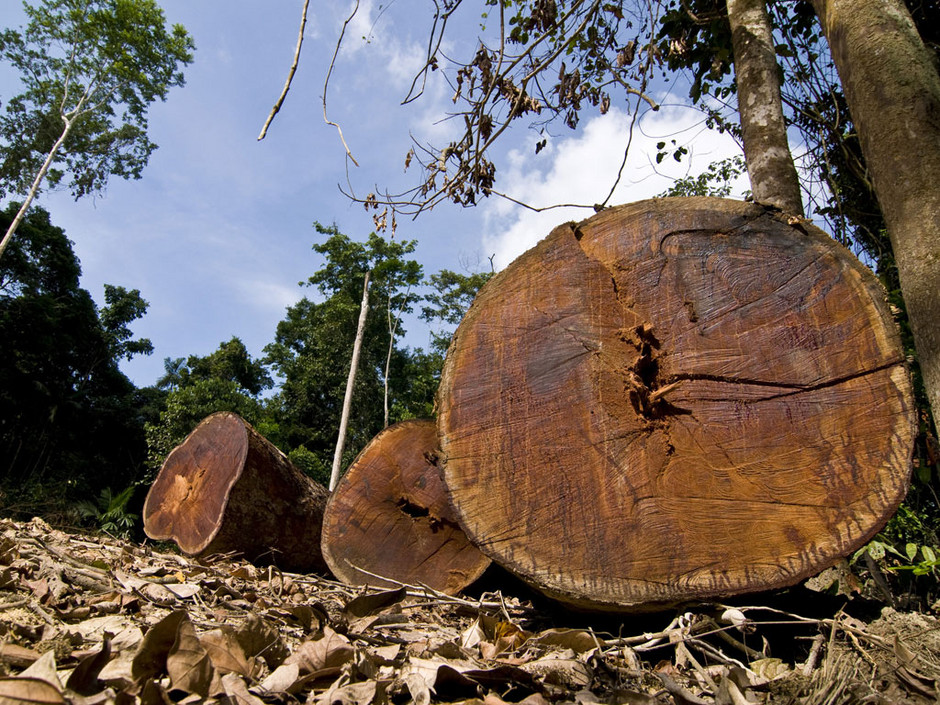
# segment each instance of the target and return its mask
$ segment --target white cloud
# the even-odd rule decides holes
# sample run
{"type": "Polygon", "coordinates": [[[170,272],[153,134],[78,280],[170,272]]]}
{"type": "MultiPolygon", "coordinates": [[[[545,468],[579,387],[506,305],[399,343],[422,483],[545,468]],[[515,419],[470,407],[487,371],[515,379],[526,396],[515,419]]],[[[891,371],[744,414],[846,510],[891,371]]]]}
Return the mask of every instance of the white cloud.
{"type": "Polygon", "coordinates": [[[395,23],[395,16],[401,16],[407,20],[407,13],[387,13],[387,5],[376,5],[375,0],[360,0],[354,15],[353,10],[357,3],[351,3],[339,21],[340,25],[351,16],[344,35],[342,50],[345,59],[356,56],[356,61],[361,61],[362,50],[369,49],[369,61],[390,78],[395,86],[409,85],[425,61],[425,50],[419,42],[411,41],[411,32],[395,23]]]}
{"type": "MultiPolygon", "coordinates": [[[[498,176],[497,188],[511,197],[535,208],[543,208],[557,204],[580,204],[585,208],[562,207],[537,213],[497,197],[491,197],[484,205],[483,251],[494,254],[497,268],[502,268],[545,236],[558,224],[571,220],[580,220],[592,215],[591,205],[604,200],[614,184],[623,159],[630,127],[630,116],[620,110],[611,110],[608,114],[589,119],[576,136],[552,142],[539,155],[535,155],[535,137],[530,137],[522,149],[512,151],[498,176]]],[[[730,136],[705,128],[700,114],[688,109],[664,108],[657,112],[649,111],[637,121],[623,174],[609,203],[616,204],[651,198],[669,188],[677,178],[701,172],[711,163],[740,153],[740,149],[730,136]],[[656,165],[657,143],[664,141],[670,146],[673,139],[690,150],[680,163],[669,156],[656,165]]],[[[745,179],[734,192],[739,195],[747,186],[745,179]]]]}

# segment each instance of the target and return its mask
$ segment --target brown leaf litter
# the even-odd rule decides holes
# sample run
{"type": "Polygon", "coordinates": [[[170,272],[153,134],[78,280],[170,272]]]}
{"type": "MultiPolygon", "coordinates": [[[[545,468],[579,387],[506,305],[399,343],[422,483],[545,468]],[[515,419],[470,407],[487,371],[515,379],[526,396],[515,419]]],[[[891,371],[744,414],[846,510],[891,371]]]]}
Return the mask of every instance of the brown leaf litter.
{"type": "Polygon", "coordinates": [[[99,703],[311,703],[315,705],[428,705],[432,703],[563,705],[744,705],[760,703],[936,703],[940,676],[940,626],[932,615],[885,610],[868,624],[835,608],[829,616],[808,618],[777,607],[707,605],[640,618],[572,614],[535,602],[493,592],[474,597],[451,597],[413,585],[383,591],[348,587],[320,576],[293,574],[255,566],[229,556],[200,561],[103,536],[65,533],[37,518],[27,523],[0,520],[0,703],[95,705],[99,703]],[[633,624],[640,633],[625,636],[633,624]]]}

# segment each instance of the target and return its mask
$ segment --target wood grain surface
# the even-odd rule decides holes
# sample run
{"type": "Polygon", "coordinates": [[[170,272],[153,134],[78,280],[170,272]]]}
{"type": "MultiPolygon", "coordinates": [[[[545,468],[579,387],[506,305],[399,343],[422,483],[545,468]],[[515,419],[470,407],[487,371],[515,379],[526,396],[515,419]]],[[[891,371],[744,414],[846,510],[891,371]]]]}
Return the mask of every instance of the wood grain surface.
{"type": "Polygon", "coordinates": [[[603,211],[586,221],[562,225],[494,278],[482,290],[457,331],[446,360],[439,395],[439,426],[445,482],[465,532],[488,556],[552,596],[577,605],[635,609],[782,587],[818,572],[865,543],[887,521],[907,491],[915,427],[912,393],[899,337],[876,278],[846,250],[810,224],[787,220],[761,205],[711,198],[655,199],[603,211]]]}

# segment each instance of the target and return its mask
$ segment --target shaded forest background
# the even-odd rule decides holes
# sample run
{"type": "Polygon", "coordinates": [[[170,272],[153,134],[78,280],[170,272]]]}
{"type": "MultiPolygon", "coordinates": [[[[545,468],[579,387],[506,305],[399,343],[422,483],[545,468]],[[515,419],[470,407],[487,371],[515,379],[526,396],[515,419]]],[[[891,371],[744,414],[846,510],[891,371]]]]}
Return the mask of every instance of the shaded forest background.
{"type": "MultiPolygon", "coordinates": [[[[139,505],[164,458],[206,415],[221,410],[236,411],[285,452],[297,466],[324,485],[328,482],[358,316],[365,270],[372,269],[370,314],[355,389],[343,467],[389,422],[433,415],[434,396],[450,333],[489,273],[457,273],[445,270],[426,278],[420,265],[409,257],[416,243],[386,240],[372,233],[365,243],[355,242],[332,226],[316,225],[316,251],[325,256],[325,265],[303,284],[315,291],[288,309],[262,359],[253,359],[237,336],[225,341],[210,355],[164,360],[165,374],[151,387],[138,388],[119,370],[121,360],[153,351],[149,340],[134,338],[132,324],[146,314],[147,304],[139,291],[106,285],[101,308],[79,283],[81,268],[65,232],[53,224],[47,211],[33,208],[0,264],[0,338],[5,342],[0,367],[0,499],[5,512],[18,517],[41,515],[69,522],[91,517],[113,531],[135,530],[139,505]],[[415,313],[436,327],[428,350],[404,346],[402,315],[415,313]]],[[[0,214],[0,225],[6,225],[19,207],[14,203],[0,214]]]]}

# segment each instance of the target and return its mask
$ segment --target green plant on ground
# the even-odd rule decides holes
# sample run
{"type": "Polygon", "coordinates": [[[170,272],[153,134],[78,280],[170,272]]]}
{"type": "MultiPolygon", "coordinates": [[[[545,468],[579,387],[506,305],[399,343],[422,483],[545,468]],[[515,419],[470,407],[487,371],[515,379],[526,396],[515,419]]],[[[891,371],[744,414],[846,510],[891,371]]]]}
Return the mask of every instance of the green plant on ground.
{"type": "Polygon", "coordinates": [[[137,485],[130,485],[115,496],[110,487],[103,488],[96,503],[87,499],[76,503],[76,509],[81,517],[94,520],[98,528],[105,533],[126,538],[130,536],[139,516],[128,511],[128,505],[133,496],[137,485]]]}

